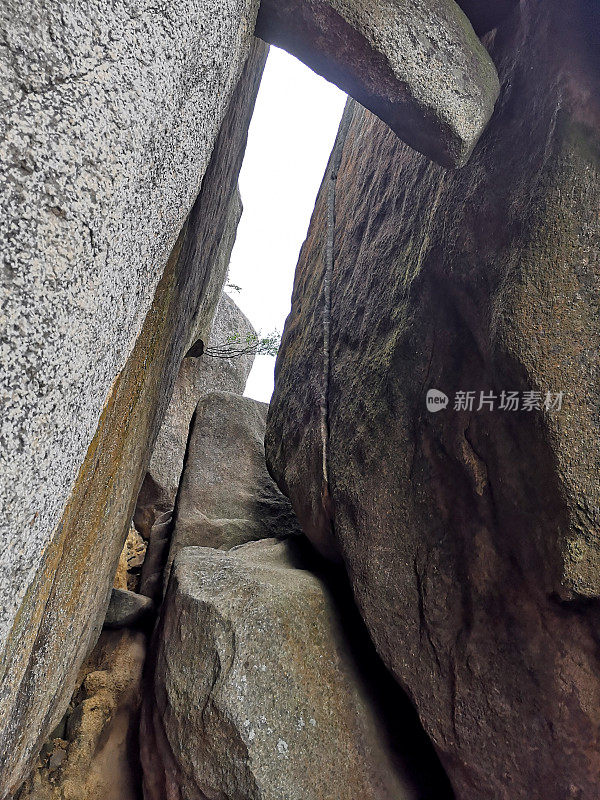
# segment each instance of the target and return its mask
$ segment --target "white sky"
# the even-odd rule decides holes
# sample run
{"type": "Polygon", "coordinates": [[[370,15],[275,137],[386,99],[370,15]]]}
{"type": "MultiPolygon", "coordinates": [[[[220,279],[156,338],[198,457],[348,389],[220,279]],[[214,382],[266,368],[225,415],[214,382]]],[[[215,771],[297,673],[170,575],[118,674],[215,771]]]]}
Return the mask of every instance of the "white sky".
{"type": "MultiPolygon", "coordinates": [[[[242,287],[240,292],[227,290],[258,331],[266,335],[276,329],[281,333],[289,311],[294,273],[300,249],[305,238],[317,194],[337,132],[346,97],[339,89],[318,76],[297,60],[279,49],[271,47],[250,128],[246,153],[240,176],[240,189],[244,207],[231,260],[228,282],[242,287]]],[[[244,394],[269,403],[273,388],[274,357],[257,356],[244,394]]]]}

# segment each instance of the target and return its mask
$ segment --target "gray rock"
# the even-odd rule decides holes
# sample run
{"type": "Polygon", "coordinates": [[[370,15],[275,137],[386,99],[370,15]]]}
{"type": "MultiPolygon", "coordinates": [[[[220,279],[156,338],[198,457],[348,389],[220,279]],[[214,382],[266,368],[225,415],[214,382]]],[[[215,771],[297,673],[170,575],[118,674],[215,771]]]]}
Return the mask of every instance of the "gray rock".
{"type": "Polygon", "coordinates": [[[378,0],[366,3],[349,0],[262,0],[256,30],[258,36],[296,55],[317,72],[335,83],[387,123],[401,139],[445,166],[460,166],[464,164],[491,116],[499,91],[498,77],[493,63],[464,14],[453,0],[414,0],[410,3],[399,3],[395,0],[378,0]]]}
{"type": "Polygon", "coordinates": [[[158,652],[153,681],[154,693],[145,696],[141,729],[141,747],[145,800],[161,800],[166,796],[189,798],[212,797],[224,800],[416,800],[423,797],[450,798],[448,788],[440,781],[432,792],[433,776],[439,776],[439,765],[417,727],[409,703],[397,704],[394,693],[376,701],[367,678],[381,679],[371,647],[351,640],[357,628],[344,629],[339,621],[344,617],[324,582],[308,570],[301,549],[294,539],[279,543],[272,541],[255,542],[227,552],[195,547],[182,550],[176,559],[157,637],[158,652]],[[424,746],[419,776],[412,773],[400,750],[392,750],[399,730],[408,748],[413,740],[424,746]]]}
{"type": "Polygon", "coordinates": [[[175,522],[165,578],[177,552],[188,545],[228,549],[255,539],[292,536],[301,533],[288,499],[279,490],[266,469],[264,450],[264,435],[268,405],[233,393],[213,392],[198,403],[192,428],[175,513],[175,522]]]}
{"type": "MultiPolygon", "coordinates": [[[[205,356],[194,358],[187,357],[182,362],[174,388],[172,398],[153,450],[151,461],[138,498],[134,520],[137,527],[147,539],[157,516],[161,513],[173,508],[182,471],[191,420],[198,402],[202,397],[213,391],[224,391],[242,394],[254,359],[252,353],[242,356],[224,359],[205,356]]],[[[208,339],[208,344],[225,343],[230,335],[239,334],[244,337],[255,333],[251,324],[231,298],[222,293],[208,339]]],[[[227,241],[223,243],[221,250],[226,273],[239,217],[236,213],[226,231],[227,241]]],[[[198,341],[193,334],[192,340],[198,341]]]]}
{"type": "Polygon", "coordinates": [[[113,588],[103,627],[114,629],[126,627],[131,627],[145,623],[151,618],[154,611],[154,605],[151,599],[138,593],[126,590],[113,588]]]}
{"type": "Polygon", "coordinates": [[[166,512],[159,516],[150,531],[149,542],[146,555],[142,569],[139,589],[140,593],[154,600],[158,606],[162,600],[163,588],[163,575],[168,556],[172,532],[172,515],[166,512]]]}
{"type": "Polygon", "coordinates": [[[493,118],[467,166],[454,174],[437,167],[403,146],[374,116],[354,106],[337,182],[334,268],[331,277],[329,412],[325,428],[327,483],[323,479],[323,429],[319,403],[323,390],[323,260],[330,180],[323,185],[297,271],[293,300],[278,359],[265,443],[271,471],[290,497],[304,530],[322,550],[344,561],[362,614],[381,656],[400,683],[408,688],[460,800],[596,800],[600,778],[597,741],[600,701],[599,613],[600,583],[600,266],[600,105],[600,60],[600,9],[595,3],[524,0],[490,39],[492,57],[501,67],[502,95],[493,118]],[[539,409],[500,410],[501,392],[538,392],[539,409]],[[429,388],[444,391],[451,401],[445,410],[430,414],[425,405],[429,388]],[[473,408],[454,409],[459,391],[476,393],[473,408]],[[543,407],[547,392],[564,392],[562,409],[543,407]],[[496,395],[495,408],[478,408],[481,393],[496,395]]]}
{"type": "Polygon", "coordinates": [[[155,13],[121,4],[108,7],[98,0],[85,0],[81,3],[6,0],[0,12],[2,35],[0,105],[0,237],[2,248],[1,372],[2,424],[0,503],[5,530],[0,595],[0,643],[4,642],[20,604],[39,567],[40,558],[55,533],[114,382],[130,355],[172,248],[200,188],[227,105],[250,48],[257,0],[241,0],[228,7],[191,0],[179,0],[155,13]],[[27,548],[22,547],[22,531],[27,529],[27,548]]]}
{"type": "Polygon", "coordinates": [[[222,114],[248,49],[246,9],[187,3],[120,16],[119,8],[85,2],[72,11],[63,3],[43,4],[38,15],[31,1],[25,7],[4,4],[0,13],[12,45],[0,49],[19,85],[15,103],[2,114],[1,162],[10,179],[2,181],[0,221],[8,309],[12,322],[0,328],[10,339],[0,380],[9,391],[9,405],[2,417],[0,497],[9,504],[0,516],[7,530],[2,533],[0,627],[0,798],[17,787],[47,735],[62,716],[72,694],[79,666],[99,635],[136,498],[190,336],[203,324],[209,329],[222,286],[211,287],[210,278],[235,193],[249,120],[265,57],[265,45],[257,44],[223,120],[222,114]],[[197,190],[210,154],[201,190],[169,257],[169,251],[197,190]],[[60,193],[58,215],[46,208],[49,191],[60,193]],[[42,69],[61,73],[40,82],[33,74],[42,69]]]}

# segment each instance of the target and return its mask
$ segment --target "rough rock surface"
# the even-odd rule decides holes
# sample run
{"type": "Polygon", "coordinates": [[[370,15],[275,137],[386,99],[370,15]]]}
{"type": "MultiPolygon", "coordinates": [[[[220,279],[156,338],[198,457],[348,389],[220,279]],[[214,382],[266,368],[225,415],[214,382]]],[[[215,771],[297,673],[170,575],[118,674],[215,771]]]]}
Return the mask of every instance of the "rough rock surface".
{"type": "Polygon", "coordinates": [[[77,689],[66,714],[43,747],[37,765],[17,795],[18,800],[141,800],[141,767],[139,759],[139,733],[142,675],[147,646],[145,635],[141,632],[119,631],[104,632],[80,671],[77,689]]]}
{"type": "Polygon", "coordinates": [[[290,498],[305,531],[323,550],[345,561],[359,607],[383,660],[410,693],[461,800],[595,800],[600,782],[600,657],[600,483],[600,371],[600,13],[595,3],[524,0],[487,41],[503,85],[498,107],[468,166],[456,173],[444,171],[404,147],[375,117],[355,106],[337,181],[335,259],[331,280],[330,382],[323,384],[324,252],[329,175],[324,183],[298,267],[291,310],[278,359],[266,441],[270,469],[290,498]],[[502,391],[563,393],[563,409],[498,410],[502,391]],[[442,390],[450,399],[447,409],[429,414],[425,401],[429,389],[442,390]],[[321,402],[324,386],[329,405],[325,440],[328,484],[323,481],[321,402]],[[474,410],[453,410],[458,390],[476,392],[474,410]],[[478,409],[481,391],[497,395],[495,410],[478,409]]]}
{"type": "Polygon", "coordinates": [[[148,8],[121,1],[109,6],[96,0],[81,3],[7,0],[0,11],[0,167],[0,237],[2,241],[2,433],[0,497],[5,534],[0,601],[0,642],[4,642],[24,593],[38,570],[41,556],[56,530],[115,380],[132,351],[171,251],[198,191],[231,95],[251,46],[258,0],[237,0],[226,5],[183,0],[148,8]],[[22,551],[22,530],[28,530],[28,547],[22,551]]]}
{"type": "MultiPolygon", "coordinates": [[[[139,494],[134,520],[137,527],[146,538],[158,515],[174,508],[175,500],[183,466],[190,425],[197,404],[200,398],[214,391],[224,391],[242,394],[254,359],[252,353],[237,357],[218,359],[208,357],[184,358],[174,387],[172,398],[154,447],[150,464],[139,494]]],[[[226,342],[229,336],[237,333],[244,337],[256,333],[249,321],[231,298],[222,293],[208,340],[208,345],[226,342]]],[[[222,253],[226,272],[235,237],[238,215],[222,253]]]]}
{"type": "Polygon", "coordinates": [[[386,122],[402,140],[448,167],[464,164],[490,117],[498,94],[498,78],[493,64],[466,17],[454,0],[413,0],[409,3],[389,0],[262,0],[256,30],[258,36],[296,55],[317,72],[335,83],[386,122]]]}
{"type": "Polygon", "coordinates": [[[132,524],[129,529],[126,541],[120,556],[113,584],[114,588],[132,591],[138,591],[139,587],[141,570],[145,560],[147,549],[147,543],[140,535],[132,524]]]}
{"type": "Polygon", "coordinates": [[[145,697],[141,732],[145,799],[218,797],[222,800],[397,800],[445,800],[450,797],[432,750],[426,750],[410,704],[396,702],[393,683],[376,698],[364,677],[380,680],[380,668],[368,643],[351,639],[361,628],[337,608],[335,600],[320,578],[306,569],[298,540],[253,542],[228,552],[196,547],[183,549],[176,559],[159,629],[153,696],[145,697]],[[409,750],[417,743],[422,749],[418,763],[397,759],[391,751],[400,739],[409,750]],[[346,618],[350,629],[343,629],[340,620],[346,618]]]}
{"type": "Polygon", "coordinates": [[[146,623],[151,619],[154,608],[151,599],[138,593],[124,589],[113,588],[103,627],[111,629],[138,626],[146,623]]]}
{"type": "Polygon", "coordinates": [[[200,102],[224,104],[246,46],[246,20],[241,5],[213,8],[205,4],[169,4],[162,14],[155,9],[113,19],[113,33],[99,31],[108,14],[85,3],[76,14],[55,3],[40,17],[29,2],[26,9],[4,4],[1,15],[14,14],[11,45],[1,53],[24,63],[9,81],[20,102],[2,115],[3,147],[11,150],[0,160],[12,178],[2,185],[19,210],[0,214],[3,240],[10,241],[4,277],[10,284],[9,314],[24,314],[0,329],[12,337],[16,361],[3,357],[4,373],[24,420],[17,423],[10,410],[3,416],[2,487],[10,490],[11,509],[1,515],[10,532],[3,537],[0,654],[0,797],[14,789],[69,702],[79,666],[98,637],[110,595],[111,586],[143,475],[189,338],[209,311],[208,327],[220,293],[220,285],[210,299],[207,278],[219,250],[228,210],[234,198],[249,120],[265,57],[264,44],[257,43],[224,120],[196,203],[167,262],[168,249],[204,172],[202,136],[223,118],[213,105],[208,129],[200,102]],[[91,47],[87,29],[97,31],[98,44],[88,60],[45,57],[57,47],[91,47]],[[98,63],[104,47],[131,48],[132,31],[139,31],[134,57],[98,63]],[[40,193],[56,190],[58,214],[44,211],[40,193]],[[126,365],[121,369],[148,307],[147,296],[163,271],[151,305],[126,365]],[[28,340],[35,369],[23,371],[28,340]],[[119,369],[96,431],[92,433],[110,385],[119,369]],[[65,19],[48,28],[48,15],[62,11],[65,19]],[[119,119],[125,154],[112,135],[119,119]],[[211,40],[222,29],[226,54],[211,40]],[[27,431],[21,444],[12,440],[22,423],[27,431]],[[101,183],[88,196],[84,188],[93,177],[101,183]],[[51,535],[71,487],[71,496],[56,531],[51,535]],[[23,72],[27,66],[41,70],[39,80],[23,72]],[[113,187],[106,171],[114,168],[119,181],[113,187]],[[50,175],[68,167],[69,172],[53,182],[50,175]],[[201,50],[205,35],[213,48],[210,54],[201,50]],[[205,69],[205,56],[216,62],[213,71],[205,69]],[[107,94],[101,91],[102,80],[114,88],[107,94]],[[56,392],[60,408],[49,413],[56,392]],[[123,235],[110,228],[117,218],[123,235]],[[145,47],[143,35],[155,37],[145,47]],[[136,117],[125,124],[135,105],[136,117]],[[90,231],[83,223],[91,213],[90,231]]]}
{"type": "Polygon", "coordinates": [[[300,530],[289,501],[278,489],[265,467],[264,438],[268,405],[252,399],[225,392],[213,392],[198,403],[191,432],[175,513],[175,519],[165,579],[169,578],[168,569],[178,551],[183,547],[196,546],[228,549],[255,539],[296,535],[300,530]]]}
{"type": "Polygon", "coordinates": [[[172,512],[166,512],[157,518],[150,531],[150,536],[145,560],[142,569],[139,589],[140,593],[154,600],[157,606],[161,605],[163,594],[163,575],[168,557],[172,531],[172,512]]]}

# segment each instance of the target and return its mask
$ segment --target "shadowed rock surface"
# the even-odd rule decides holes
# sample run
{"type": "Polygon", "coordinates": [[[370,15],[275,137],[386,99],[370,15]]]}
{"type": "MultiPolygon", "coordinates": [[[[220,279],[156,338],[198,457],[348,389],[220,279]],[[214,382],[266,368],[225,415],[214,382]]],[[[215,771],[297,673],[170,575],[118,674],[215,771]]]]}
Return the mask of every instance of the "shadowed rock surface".
{"type": "Polygon", "coordinates": [[[600,300],[600,14],[596,3],[523,2],[487,40],[501,79],[501,100],[467,167],[455,173],[444,171],[403,146],[374,116],[354,105],[337,183],[334,269],[331,278],[331,365],[326,432],[328,484],[323,481],[321,411],[323,383],[324,256],[329,175],[324,182],[297,271],[292,305],[278,359],[266,441],[269,468],[291,500],[304,530],[322,551],[345,562],[358,605],[382,658],[411,696],[461,800],[596,800],[600,780],[599,731],[600,717],[600,537],[599,322],[600,300]],[[539,410],[499,411],[501,392],[539,392],[539,410]],[[442,390],[451,398],[448,409],[431,415],[424,404],[428,389],[442,390]],[[474,410],[453,410],[458,391],[475,391],[474,410]],[[562,410],[543,408],[546,392],[565,392],[562,410]],[[496,395],[496,408],[478,410],[480,391],[496,395]]]}
{"type": "MultiPolygon", "coordinates": [[[[324,582],[307,569],[303,548],[295,541],[265,540],[244,545],[227,553],[206,548],[185,548],[176,558],[157,636],[158,651],[153,683],[154,696],[146,699],[141,727],[145,799],[218,797],[222,800],[282,800],[449,800],[448,788],[434,756],[418,728],[411,707],[398,702],[393,692],[377,705],[352,645],[352,637],[339,620],[351,617],[351,607],[340,611],[324,582]],[[416,741],[422,749],[418,775],[411,773],[400,752],[393,755],[394,736],[403,732],[409,751],[416,741]]],[[[368,643],[361,642],[360,655],[369,662],[368,678],[380,678],[368,643]]]]}
{"type": "Polygon", "coordinates": [[[213,392],[198,403],[192,427],[175,513],[175,521],[165,578],[168,578],[169,566],[180,549],[191,545],[227,549],[255,539],[296,535],[301,532],[289,501],[278,489],[265,467],[264,438],[268,405],[233,393],[213,392]]]}
{"type": "Polygon", "coordinates": [[[17,796],[17,800],[141,800],[141,767],[139,759],[139,726],[143,668],[147,646],[145,633],[129,631],[104,631],[94,649],[82,666],[77,681],[78,686],[66,714],[45,744],[34,769],[17,796]]]}
{"type": "Polygon", "coordinates": [[[515,13],[519,6],[519,0],[457,0],[458,4],[463,10],[468,17],[474,29],[480,36],[496,27],[506,19],[511,13],[515,13]]]}
{"type": "Polygon", "coordinates": [[[154,608],[150,598],[137,593],[123,589],[113,588],[103,627],[111,629],[138,626],[151,619],[154,608]]]}
{"type": "Polygon", "coordinates": [[[168,556],[172,531],[172,512],[166,512],[157,518],[155,523],[151,529],[147,552],[142,569],[139,589],[140,593],[152,599],[159,606],[162,601],[163,593],[163,575],[168,556]]]}
{"type": "MultiPolygon", "coordinates": [[[[221,289],[219,285],[211,296],[208,278],[222,239],[227,211],[235,194],[249,121],[266,54],[264,44],[257,42],[223,123],[201,191],[165,268],[164,261],[151,267],[163,273],[150,308],[130,356],[113,385],[57,531],[43,550],[36,532],[38,521],[47,535],[51,535],[49,517],[19,527],[14,553],[9,538],[2,556],[2,590],[10,594],[10,602],[1,606],[7,614],[21,604],[8,635],[0,644],[0,798],[16,788],[51,729],[59,722],[71,697],[78,669],[99,635],[108,604],[112,584],[140,486],[180,364],[190,345],[189,336],[198,329],[204,314],[208,331],[221,289]],[[29,584],[30,567],[36,574],[29,584]]],[[[64,396],[63,408],[71,431],[83,436],[89,409],[82,417],[68,405],[72,386],[64,396]]],[[[61,456],[52,465],[53,479],[44,467],[34,479],[50,491],[68,449],[65,439],[61,456]]],[[[63,418],[53,417],[51,436],[60,431],[63,418]]],[[[146,213],[138,213],[146,231],[153,223],[146,213]]],[[[153,103],[158,104],[159,84],[153,83],[153,103]]],[[[66,291],[84,300],[70,282],[66,291]]],[[[46,252],[47,264],[55,263],[51,247],[46,252]]],[[[108,283],[97,294],[109,297],[108,283]]],[[[91,387],[95,377],[88,371],[85,378],[91,387]]],[[[45,417],[38,406],[36,424],[45,417]]],[[[32,93],[25,102],[40,103],[32,93]]],[[[95,358],[95,344],[85,355],[95,358]]],[[[62,368],[62,360],[56,355],[55,367],[62,368]]],[[[21,464],[24,475],[28,470],[26,458],[21,464]]],[[[77,391],[91,403],[90,393],[77,391]]],[[[69,84],[56,91],[68,94],[69,84]]],[[[1,476],[10,482],[11,470],[1,476]]],[[[178,194],[178,209],[185,200],[178,194]]],[[[118,300],[130,309],[131,301],[118,300]]],[[[68,346],[62,356],[70,358],[68,346]]],[[[48,348],[44,357],[53,358],[48,348]]],[[[96,344],[104,348],[102,337],[96,344]]],[[[40,361],[40,381],[44,370],[40,361]]]]}
{"type": "MultiPolygon", "coordinates": [[[[149,467],[138,497],[134,519],[137,528],[149,539],[150,530],[158,515],[173,509],[183,466],[190,425],[197,404],[200,398],[214,391],[224,391],[242,394],[254,360],[253,353],[229,358],[187,357],[182,361],[169,406],[155,445],[149,467]]],[[[255,334],[253,327],[232,299],[222,293],[210,334],[208,344],[214,345],[227,342],[228,338],[237,333],[244,341],[247,336],[255,334]]],[[[241,203],[232,211],[220,253],[224,266],[221,276],[221,283],[226,273],[241,211],[241,203]]]]}
{"type": "MultiPolygon", "coordinates": [[[[6,0],[0,10],[0,237],[6,246],[2,255],[1,352],[0,502],[3,525],[0,592],[0,797],[15,789],[71,696],[77,670],[98,635],[137,493],[184,354],[199,340],[206,341],[222,282],[222,248],[234,196],[246,131],[266,50],[253,39],[259,0],[233,0],[225,5],[186,0],[146,5],[133,2],[6,0]]],[[[427,141],[454,160],[464,158],[488,117],[496,89],[494,68],[464,18],[448,0],[431,0],[433,9],[443,5],[448,42],[435,39],[450,59],[447,69],[427,43],[413,42],[417,57],[429,60],[438,87],[429,86],[418,69],[410,89],[420,110],[434,109],[427,141]]],[[[357,49],[352,67],[358,86],[370,79],[374,62],[394,53],[403,36],[401,20],[389,27],[385,14],[374,28],[358,3],[351,16],[371,44],[357,49]]],[[[385,90],[397,95],[404,76],[394,64],[385,90]]]]}
{"type": "Polygon", "coordinates": [[[498,79],[494,65],[474,32],[468,19],[453,0],[415,0],[411,3],[382,0],[349,2],[345,0],[262,0],[255,33],[266,41],[290,51],[317,72],[335,83],[387,123],[401,139],[440,163],[452,167],[465,163],[489,119],[498,95],[498,79]]]}

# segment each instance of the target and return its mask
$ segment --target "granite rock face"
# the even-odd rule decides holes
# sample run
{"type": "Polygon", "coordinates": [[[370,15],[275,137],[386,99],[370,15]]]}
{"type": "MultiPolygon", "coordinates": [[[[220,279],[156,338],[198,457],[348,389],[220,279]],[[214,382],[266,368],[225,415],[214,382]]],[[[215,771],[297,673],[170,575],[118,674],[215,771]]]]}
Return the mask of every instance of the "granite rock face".
{"type": "Polygon", "coordinates": [[[489,119],[498,95],[498,77],[493,64],[466,17],[454,0],[415,0],[407,4],[393,0],[262,0],[256,30],[258,36],[292,53],[329,80],[335,83],[387,123],[403,141],[442,164],[454,167],[465,163],[489,119]]]}
{"type": "MultiPolygon", "coordinates": [[[[183,0],[146,6],[124,0],[107,5],[98,1],[6,0],[0,11],[0,238],[4,243],[1,274],[0,351],[4,368],[0,377],[0,517],[3,523],[0,592],[0,797],[15,789],[70,697],[77,669],[98,635],[134,503],[183,355],[195,341],[206,340],[221,287],[223,261],[244,140],[266,50],[253,39],[259,0],[232,0],[225,4],[183,0]]],[[[449,40],[436,39],[450,59],[448,70],[426,44],[416,42],[414,51],[430,60],[438,88],[426,87],[418,68],[413,78],[401,72],[396,62],[387,74],[387,88],[395,97],[405,76],[417,101],[398,106],[403,120],[416,107],[424,120],[431,111],[427,150],[451,162],[463,160],[488,117],[495,98],[495,72],[472,30],[449,0],[437,0],[449,40]]],[[[374,63],[395,52],[406,31],[400,22],[374,29],[358,4],[349,19],[369,46],[356,49],[354,67],[357,87],[372,80],[374,63]]],[[[410,136],[411,124],[395,126],[410,136]]]]}
{"type": "Polygon", "coordinates": [[[487,41],[501,78],[501,98],[493,118],[466,168],[450,174],[404,147],[373,115],[353,105],[336,186],[334,267],[330,276],[331,306],[324,303],[324,258],[331,176],[327,174],[297,269],[292,306],[278,359],[265,443],[270,470],[291,500],[304,530],[323,552],[345,563],[360,610],[384,662],[411,695],[460,800],[556,800],[597,798],[599,780],[600,637],[600,428],[600,268],[600,16],[597,5],[579,0],[539,3],[524,0],[487,41]],[[330,381],[323,383],[323,321],[330,310],[330,381]],[[449,405],[435,414],[426,409],[429,390],[445,392],[449,405]],[[500,410],[503,390],[520,392],[520,410],[500,410]],[[458,392],[474,392],[474,405],[454,410],[458,392]],[[546,392],[564,393],[562,408],[545,408],[546,392]],[[496,397],[494,410],[481,402],[481,392],[496,397]],[[326,420],[321,411],[323,394],[329,401],[326,420]]]}
{"type": "Polygon", "coordinates": [[[174,525],[165,578],[168,578],[169,568],[179,550],[185,547],[194,546],[228,549],[256,539],[297,535],[301,533],[289,501],[278,489],[265,467],[264,438],[268,405],[252,399],[225,392],[214,392],[201,399],[196,409],[175,511],[174,525]]]}
{"type": "MultiPolygon", "coordinates": [[[[213,391],[224,391],[242,394],[255,357],[251,353],[230,358],[188,357],[183,359],[175,384],[171,400],[153,450],[151,461],[138,497],[134,519],[137,527],[147,539],[157,516],[174,508],[175,500],[183,466],[190,425],[198,400],[213,391]]],[[[230,297],[222,293],[210,334],[207,338],[209,345],[226,342],[234,333],[244,337],[256,334],[249,321],[230,297]]],[[[228,234],[225,263],[227,268],[239,216],[236,211],[235,223],[228,234]]]]}
{"type": "Polygon", "coordinates": [[[3,534],[0,645],[0,798],[14,790],[69,702],[79,666],[99,635],[118,561],[143,475],[182,359],[196,330],[209,327],[221,290],[207,280],[219,250],[229,208],[234,198],[248,125],[266,54],[264,44],[251,41],[254,7],[240,3],[216,8],[197,3],[172,3],[163,13],[110,6],[114,17],[90,2],[77,8],[29,2],[26,8],[3,4],[1,26],[10,43],[2,52],[13,100],[4,99],[1,136],[3,187],[0,236],[10,245],[4,250],[3,337],[4,390],[2,469],[3,534]],[[250,47],[253,51],[228,107],[228,102],[250,47]],[[185,220],[201,181],[202,190],[185,220]]]}
{"type": "Polygon", "coordinates": [[[2,277],[2,482],[0,487],[6,536],[0,604],[0,642],[4,642],[25,592],[39,568],[40,558],[56,531],[117,376],[124,367],[142,327],[163,270],[200,187],[230,97],[250,49],[257,1],[245,0],[223,5],[181,0],[151,11],[120,1],[109,8],[96,0],[81,3],[7,0],[0,11],[2,46],[0,125],[2,277]],[[27,529],[29,545],[22,553],[20,536],[27,529]]]}
{"type": "MultiPolygon", "coordinates": [[[[423,751],[418,771],[391,751],[399,731],[407,742],[421,737],[410,707],[396,705],[392,692],[380,706],[374,699],[352,645],[351,632],[342,627],[334,599],[323,581],[305,568],[299,543],[268,540],[244,545],[229,552],[193,547],[182,550],[176,558],[158,633],[158,650],[153,683],[154,695],[144,701],[142,725],[142,757],[145,799],[218,797],[222,800],[384,800],[450,798],[442,783],[435,784],[440,769],[432,752],[423,751]]],[[[362,642],[357,654],[367,656],[362,642]]]]}

